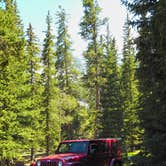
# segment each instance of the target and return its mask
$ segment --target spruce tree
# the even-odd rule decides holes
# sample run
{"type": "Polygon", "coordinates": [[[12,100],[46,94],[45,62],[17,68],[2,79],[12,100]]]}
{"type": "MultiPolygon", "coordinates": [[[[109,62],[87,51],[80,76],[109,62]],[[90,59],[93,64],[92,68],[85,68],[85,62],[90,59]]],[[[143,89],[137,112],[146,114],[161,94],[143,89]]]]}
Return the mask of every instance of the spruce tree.
{"type": "Polygon", "coordinates": [[[79,88],[77,84],[78,84],[78,71],[77,71],[74,63],[74,59],[72,55],[72,51],[71,47],[72,45],[69,33],[68,32],[68,18],[66,13],[64,9],[60,6],[58,11],[56,15],[57,32],[58,32],[57,36],[56,47],[56,58],[57,58],[56,62],[56,66],[58,81],[59,87],[61,91],[61,100],[62,104],[60,109],[59,109],[61,116],[61,120],[60,118],[61,124],[61,135],[60,139],[72,139],[76,137],[76,131],[78,131],[78,123],[76,123],[78,115],[79,105],[78,107],[79,95],[80,92],[75,88],[79,88]]]}
{"type": "Polygon", "coordinates": [[[0,153],[1,159],[6,159],[8,160],[21,155],[24,150],[25,146],[24,142],[26,139],[26,131],[24,127],[26,123],[24,116],[29,105],[29,100],[28,95],[29,87],[27,86],[28,76],[27,71],[28,67],[27,63],[27,59],[24,51],[25,43],[23,31],[21,23],[19,16],[17,12],[16,5],[12,0],[6,0],[0,2],[0,7],[2,3],[3,4],[0,8],[0,68],[0,92],[1,90],[0,97],[0,109],[1,107],[0,114],[1,114],[0,119],[0,153]]]}
{"type": "Polygon", "coordinates": [[[101,114],[101,104],[100,97],[101,99],[100,92],[100,69],[99,65],[100,61],[100,57],[98,51],[99,27],[100,28],[102,24],[103,26],[104,21],[99,18],[99,14],[101,10],[99,6],[98,5],[97,1],[93,0],[83,0],[84,15],[82,18],[80,25],[81,30],[80,34],[84,40],[85,39],[88,43],[88,47],[87,50],[84,54],[86,61],[86,66],[87,68],[85,77],[89,93],[90,107],[92,111],[92,113],[94,117],[94,122],[93,126],[94,130],[94,134],[95,136],[99,136],[99,128],[101,128],[100,120],[101,114]]]}
{"type": "Polygon", "coordinates": [[[131,37],[131,29],[129,25],[129,19],[127,15],[127,19],[126,22],[124,26],[124,40],[122,66],[122,76],[121,80],[122,98],[123,121],[123,129],[122,131],[124,139],[125,147],[126,151],[133,151],[136,147],[140,148],[139,146],[141,142],[141,138],[142,132],[140,125],[139,112],[138,98],[139,100],[138,81],[136,75],[136,69],[137,65],[136,60],[134,47],[133,43],[133,39],[131,37]]]}
{"type": "Polygon", "coordinates": [[[69,33],[68,32],[68,25],[67,27],[68,20],[67,15],[64,9],[63,9],[60,5],[59,10],[56,15],[57,15],[57,19],[56,17],[58,27],[57,28],[58,36],[57,34],[56,49],[56,56],[57,60],[56,63],[57,75],[58,73],[59,86],[62,91],[66,93],[71,93],[71,91],[72,85],[71,85],[76,73],[73,72],[75,72],[74,70],[72,53],[71,45],[72,45],[69,33]]]}
{"type": "Polygon", "coordinates": [[[49,11],[46,19],[47,27],[46,36],[44,40],[44,42],[42,54],[43,70],[42,77],[43,75],[43,84],[44,88],[43,97],[44,99],[43,103],[44,111],[43,109],[44,123],[44,131],[46,142],[46,152],[48,155],[53,147],[54,141],[57,141],[59,132],[56,128],[60,128],[58,126],[58,119],[59,117],[57,108],[58,106],[58,91],[56,75],[55,64],[55,52],[53,48],[54,45],[52,32],[51,29],[51,19],[49,11]]]}
{"type": "Polygon", "coordinates": [[[120,72],[118,64],[118,59],[115,41],[115,39],[110,36],[109,27],[108,25],[107,28],[107,33],[104,44],[104,51],[103,65],[102,80],[104,81],[102,86],[101,93],[101,103],[103,111],[102,125],[103,127],[102,136],[105,137],[121,137],[122,119],[121,101],[120,84],[120,72]]]}
{"type": "MultiPolygon", "coordinates": [[[[139,36],[137,39],[137,48],[138,50],[137,57],[139,61],[139,66],[138,73],[140,85],[141,96],[140,100],[141,104],[141,110],[140,114],[142,125],[145,131],[144,136],[144,156],[150,158],[148,165],[165,165],[165,151],[166,145],[164,140],[166,139],[165,130],[165,109],[166,111],[165,92],[166,92],[165,85],[166,62],[165,46],[165,38],[166,34],[165,25],[165,21],[166,11],[165,13],[166,2],[163,0],[155,0],[151,1],[143,0],[132,1],[128,3],[124,0],[122,1],[128,6],[129,10],[135,14],[137,19],[133,20],[134,24],[138,29],[139,36]],[[158,142],[162,143],[162,146],[156,146],[158,142]]],[[[143,160],[144,163],[147,160],[143,160]]]]}
{"type": "Polygon", "coordinates": [[[33,31],[32,25],[30,23],[28,27],[26,37],[27,35],[27,40],[26,53],[28,58],[28,62],[29,82],[28,82],[30,89],[29,91],[30,95],[29,94],[30,101],[31,103],[29,108],[28,109],[27,117],[29,130],[28,135],[27,144],[31,150],[31,160],[33,160],[34,159],[35,151],[39,146],[41,146],[42,134],[40,133],[42,133],[40,124],[41,118],[40,112],[41,112],[42,93],[43,89],[42,85],[40,72],[41,68],[40,62],[39,51],[39,44],[37,43],[37,39],[33,31]]]}

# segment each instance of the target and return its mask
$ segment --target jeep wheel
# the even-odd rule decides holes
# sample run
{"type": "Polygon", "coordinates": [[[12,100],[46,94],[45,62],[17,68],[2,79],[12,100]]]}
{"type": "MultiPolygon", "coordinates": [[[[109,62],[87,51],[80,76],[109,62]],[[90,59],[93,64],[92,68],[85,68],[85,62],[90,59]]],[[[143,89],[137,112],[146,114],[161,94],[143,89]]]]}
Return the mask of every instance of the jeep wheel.
{"type": "Polygon", "coordinates": [[[111,161],[109,164],[109,166],[121,166],[121,164],[120,163],[115,161],[111,161]]]}
{"type": "Polygon", "coordinates": [[[115,162],[113,166],[121,166],[121,164],[117,162],[115,162]]]}

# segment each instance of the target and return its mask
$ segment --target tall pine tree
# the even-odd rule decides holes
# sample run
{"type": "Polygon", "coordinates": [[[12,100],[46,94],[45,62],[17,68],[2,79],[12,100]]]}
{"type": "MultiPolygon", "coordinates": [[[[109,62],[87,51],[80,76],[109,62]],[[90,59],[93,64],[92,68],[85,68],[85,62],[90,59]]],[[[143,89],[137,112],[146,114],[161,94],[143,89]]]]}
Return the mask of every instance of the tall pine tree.
{"type": "Polygon", "coordinates": [[[99,65],[100,61],[100,57],[98,52],[99,46],[98,42],[99,36],[99,29],[104,22],[104,21],[99,18],[99,14],[101,10],[96,0],[83,0],[84,15],[82,18],[80,25],[81,30],[80,34],[82,38],[88,41],[88,48],[86,52],[84,54],[86,61],[86,65],[87,69],[85,78],[86,78],[87,85],[89,92],[89,100],[91,101],[90,106],[92,113],[94,117],[94,122],[93,126],[94,130],[94,134],[95,136],[99,136],[99,128],[101,128],[100,120],[101,110],[101,103],[100,99],[101,97],[100,92],[101,94],[100,83],[100,69],[99,65]]]}
{"type": "Polygon", "coordinates": [[[76,137],[76,131],[78,131],[78,112],[79,108],[78,103],[79,99],[79,93],[77,88],[79,88],[77,84],[78,84],[78,71],[77,71],[74,63],[74,59],[72,55],[72,51],[71,47],[72,45],[69,33],[68,32],[68,25],[67,27],[68,20],[67,15],[64,9],[60,6],[58,11],[57,14],[57,25],[58,25],[57,29],[58,35],[57,33],[56,50],[56,58],[57,58],[56,62],[56,66],[58,79],[59,87],[61,91],[61,100],[62,104],[60,109],[59,109],[61,117],[60,122],[61,120],[61,135],[60,139],[72,139],[76,137]]]}
{"type": "Polygon", "coordinates": [[[28,127],[27,125],[28,135],[27,144],[29,147],[27,148],[31,148],[31,160],[33,160],[34,159],[35,151],[40,145],[42,139],[42,133],[40,125],[41,117],[40,113],[41,111],[42,95],[43,89],[41,80],[41,76],[40,72],[41,68],[40,62],[39,51],[39,46],[37,42],[37,39],[33,31],[32,25],[30,23],[29,26],[27,30],[27,35],[26,33],[27,38],[26,55],[27,53],[28,61],[29,81],[28,83],[30,87],[29,92],[30,103],[31,103],[27,113],[27,121],[28,127]]]}
{"type": "Polygon", "coordinates": [[[68,24],[67,26],[68,20],[67,15],[64,9],[63,9],[60,5],[59,10],[57,13],[57,20],[56,24],[58,25],[57,29],[58,35],[57,33],[56,50],[56,59],[57,57],[56,66],[59,83],[59,86],[62,91],[66,93],[72,93],[72,83],[74,80],[76,76],[76,72],[74,68],[73,61],[72,51],[71,47],[72,45],[69,33],[68,32],[68,24]]]}
{"type": "Polygon", "coordinates": [[[58,128],[58,118],[59,118],[57,110],[58,104],[58,91],[56,75],[55,64],[55,52],[53,48],[54,44],[53,40],[53,36],[51,30],[51,19],[49,11],[46,19],[47,27],[46,36],[44,40],[44,47],[42,53],[43,71],[42,76],[43,74],[43,81],[44,91],[43,96],[44,100],[43,103],[44,111],[43,109],[44,123],[44,128],[46,143],[46,152],[48,155],[53,147],[54,143],[58,137],[59,131],[55,128],[58,128]]]}
{"type": "Polygon", "coordinates": [[[0,2],[0,62],[0,96],[0,128],[0,153],[1,159],[6,159],[8,160],[21,155],[25,148],[26,148],[24,143],[26,139],[26,131],[24,129],[26,122],[24,118],[28,107],[30,103],[28,96],[29,87],[27,85],[28,77],[27,70],[28,72],[27,58],[24,51],[25,43],[23,31],[20,19],[17,12],[16,3],[11,0],[5,0],[0,2]]]}
{"type": "Polygon", "coordinates": [[[121,97],[120,88],[120,72],[118,64],[118,59],[115,41],[115,39],[110,37],[109,26],[107,26],[107,33],[104,44],[104,54],[103,63],[102,78],[104,81],[102,86],[101,95],[101,101],[103,112],[102,126],[103,126],[102,136],[105,137],[121,137],[122,119],[122,113],[120,101],[121,97]]]}
{"type": "Polygon", "coordinates": [[[166,90],[165,86],[166,80],[165,73],[166,75],[166,60],[165,62],[166,56],[165,50],[166,44],[165,45],[166,39],[165,21],[166,13],[165,9],[166,5],[166,1],[162,0],[152,0],[154,1],[140,0],[132,1],[128,3],[124,0],[122,1],[126,4],[131,12],[132,12],[137,16],[137,20],[134,20],[135,25],[138,29],[139,36],[137,39],[137,45],[138,51],[137,55],[139,62],[139,66],[138,73],[140,85],[141,97],[141,102],[142,110],[140,114],[142,125],[145,131],[144,136],[144,148],[145,152],[149,152],[150,156],[150,161],[149,165],[165,165],[165,151],[166,145],[165,141],[164,141],[166,137],[165,132],[165,115],[166,107],[165,96],[166,90]],[[161,146],[157,145],[159,141],[163,145],[161,146]]]}
{"type": "Polygon", "coordinates": [[[140,127],[139,110],[139,103],[138,101],[139,97],[138,84],[138,80],[136,76],[136,66],[137,68],[135,53],[133,42],[133,40],[131,37],[131,29],[129,25],[129,18],[127,15],[127,19],[126,22],[124,26],[124,40],[122,66],[122,76],[121,80],[122,98],[123,121],[123,128],[122,132],[124,137],[125,148],[127,152],[131,151],[141,143],[141,139],[142,131],[140,127]]]}

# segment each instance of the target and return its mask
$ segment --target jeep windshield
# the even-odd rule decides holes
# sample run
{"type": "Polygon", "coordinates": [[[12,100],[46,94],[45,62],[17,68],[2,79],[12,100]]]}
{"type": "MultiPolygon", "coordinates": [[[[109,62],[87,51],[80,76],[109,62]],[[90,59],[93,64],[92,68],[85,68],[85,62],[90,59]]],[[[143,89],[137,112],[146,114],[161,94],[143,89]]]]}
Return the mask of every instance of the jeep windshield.
{"type": "Polygon", "coordinates": [[[88,151],[88,146],[89,142],[87,141],[82,141],[80,142],[64,142],[60,144],[57,151],[55,152],[60,153],[87,153],[88,151]]]}

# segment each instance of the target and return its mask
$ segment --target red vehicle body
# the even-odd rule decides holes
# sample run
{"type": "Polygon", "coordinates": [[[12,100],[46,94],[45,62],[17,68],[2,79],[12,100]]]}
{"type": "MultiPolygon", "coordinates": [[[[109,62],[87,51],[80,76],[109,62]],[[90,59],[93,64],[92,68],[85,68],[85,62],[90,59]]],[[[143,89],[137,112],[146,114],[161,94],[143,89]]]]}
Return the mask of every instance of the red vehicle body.
{"type": "Polygon", "coordinates": [[[112,138],[104,138],[104,139],[84,140],[72,140],[62,141],[59,145],[54,155],[49,156],[41,158],[36,161],[35,166],[122,166],[121,153],[121,152],[118,139],[112,138]]]}

